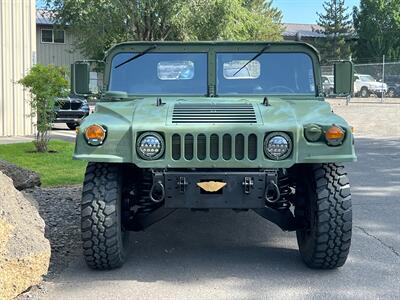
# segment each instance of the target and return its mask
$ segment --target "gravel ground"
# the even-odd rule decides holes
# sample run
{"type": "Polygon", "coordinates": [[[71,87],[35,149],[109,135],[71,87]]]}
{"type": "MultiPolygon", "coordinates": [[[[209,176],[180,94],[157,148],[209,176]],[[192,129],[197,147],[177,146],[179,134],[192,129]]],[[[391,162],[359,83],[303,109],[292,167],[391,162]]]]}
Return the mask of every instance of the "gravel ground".
{"type": "MultiPolygon", "coordinates": [[[[45,236],[50,242],[52,251],[49,270],[48,274],[44,278],[45,282],[53,280],[59,274],[68,267],[69,263],[77,256],[81,256],[80,231],[80,208],[81,186],[68,186],[70,187],[38,188],[24,191],[25,196],[34,200],[33,203],[37,204],[38,209],[41,216],[44,220],[46,224],[45,231],[45,236]]],[[[45,284],[40,285],[33,287],[29,291],[18,297],[18,299],[39,298],[48,291],[45,284]]]]}

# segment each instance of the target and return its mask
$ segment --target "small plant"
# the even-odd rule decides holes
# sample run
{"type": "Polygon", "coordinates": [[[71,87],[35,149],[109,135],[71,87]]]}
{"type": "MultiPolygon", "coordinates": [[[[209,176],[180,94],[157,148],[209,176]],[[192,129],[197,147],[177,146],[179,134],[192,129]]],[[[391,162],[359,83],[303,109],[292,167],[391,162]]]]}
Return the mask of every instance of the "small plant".
{"type": "Polygon", "coordinates": [[[54,112],[55,98],[60,97],[65,97],[67,94],[68,82],[66,78],[66,70],[62,67],[51,65],[46,66],[38,64],[31,68],[27,75],[18,82],[28,89],[32,95],[30,102],[32,116],[36,116],[36,130],[37,128],[36,138],[34,142],[37,152],[47,152],[50,138],[49,132],[51,129],[52,123],[54,119],[54,112]]]}

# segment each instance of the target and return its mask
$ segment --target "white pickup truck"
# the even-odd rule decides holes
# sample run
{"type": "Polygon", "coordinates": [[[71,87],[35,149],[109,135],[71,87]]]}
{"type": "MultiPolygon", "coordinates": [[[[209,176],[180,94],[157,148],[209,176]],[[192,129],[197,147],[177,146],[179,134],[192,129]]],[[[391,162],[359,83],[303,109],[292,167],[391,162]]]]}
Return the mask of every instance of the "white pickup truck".
{"type": "Polygon", "coordinates": [[[386,93],[388,89],[387,83],[379,82],[370,75],[366,74],[355,74],[354,77],[354,94],[359,97],[364,97],[362,98],[368,97],[372,94],[374,94],[378,96],[378,97],[382,96],[382,93],[386,93]]]}

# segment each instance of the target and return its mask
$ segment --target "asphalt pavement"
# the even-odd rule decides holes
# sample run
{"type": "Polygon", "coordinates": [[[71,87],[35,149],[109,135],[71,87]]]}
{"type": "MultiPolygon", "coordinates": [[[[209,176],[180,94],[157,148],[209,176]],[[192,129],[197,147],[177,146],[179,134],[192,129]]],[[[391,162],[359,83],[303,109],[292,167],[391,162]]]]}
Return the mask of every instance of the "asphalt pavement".
{"type": "Polygon", "coordinates": [[[47,299],[240,299],[400,299],[400,139],[376,139],[360,138],[356,140],[358,162],[349,164],[347,168],[352,185],[354,223],[351,253],[345,266],[336,270],[325,271],[308,269],[302,262],[298,253],[295,234],[283,232],[275,226],[252,212],[243,213],[221,210],[215,210],[209,213],[179,211],[141,233],[132,233],[128,261],[122,268],[111,271],[94,271],[87,268],[80,255],[65,272],[48,285],[47,299]]]}

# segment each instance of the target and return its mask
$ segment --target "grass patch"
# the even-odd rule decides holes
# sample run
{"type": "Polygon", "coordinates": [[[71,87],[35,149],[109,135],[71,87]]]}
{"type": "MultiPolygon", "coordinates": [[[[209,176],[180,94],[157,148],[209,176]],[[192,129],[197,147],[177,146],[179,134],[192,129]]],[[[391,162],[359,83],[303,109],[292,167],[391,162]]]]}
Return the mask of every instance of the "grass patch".
{"type": "Polygon", "coordinates": [[[38,173],[41,178],[42,186],[54,186],[78,184],[82,183],[87,162],[83,161],[72,160],[72,157],[74,149],[74,143],[63,141],[54,140],[49,142],[49,149],[53,153],[39,153],[35,152],[35,148],[32,142],[0,145],[0,159],[10,162],[17,165],[31,170],[38,173]]]}

